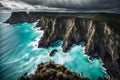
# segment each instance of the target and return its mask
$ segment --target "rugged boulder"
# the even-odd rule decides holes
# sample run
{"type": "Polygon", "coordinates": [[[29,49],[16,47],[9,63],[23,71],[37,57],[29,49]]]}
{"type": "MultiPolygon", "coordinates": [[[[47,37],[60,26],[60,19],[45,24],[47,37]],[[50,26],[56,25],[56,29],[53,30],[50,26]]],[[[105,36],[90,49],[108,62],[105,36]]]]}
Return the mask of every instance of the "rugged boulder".
{"type": "Polygon", "coordinates": [[[49,56],[54,56],[54,55],[57,51],[57,49],[53,49],[49,54],[49,56]]]}
{"type": "Polygon", "coordinates": [[[89,79],[82,77],[81,77],[77,74],[76,73],[69,70],[65,67],[63,65],[52,63],[54,62],[45,62],[47,63],[43,63],[39,64],[34,74],[27,75],[26,73],[17,80],[89,80],[89,79]]]}

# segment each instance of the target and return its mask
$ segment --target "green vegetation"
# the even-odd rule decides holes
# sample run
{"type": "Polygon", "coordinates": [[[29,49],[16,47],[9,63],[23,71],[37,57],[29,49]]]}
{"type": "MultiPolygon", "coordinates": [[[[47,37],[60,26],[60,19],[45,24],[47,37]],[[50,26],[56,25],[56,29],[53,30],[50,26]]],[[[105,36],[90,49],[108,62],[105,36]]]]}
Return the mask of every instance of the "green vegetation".
{"type": "Polygon", "coordinates": [[[48,13],[50,14],[46,13],[44,15],[48,17],[56,17],[54,16],[58,17],[62,16],[63,17],[79,17],[83,19],[91,19],[97,21],[102,21],[107,23],[111,28],[112,29],[113,29],[115,33],[120,34],[120,27],[119,29],[120,25],[120,14],[108,13],[72,13],[74,14],[70,13],[60,13],[62,14],[58,13],[50,13],[52,14],[48,13]]]}
{"type": "Polygon", "coordinates": [[[114,14],[102,13],[98,13],[100,14],[96,14],[92,19],[96,21],[102,21],[107,23],[108,25],[109,27],[110,25],[111,30],[112,28],[114,32],[118,34],[120,34],[120,14],[114,14]]]}

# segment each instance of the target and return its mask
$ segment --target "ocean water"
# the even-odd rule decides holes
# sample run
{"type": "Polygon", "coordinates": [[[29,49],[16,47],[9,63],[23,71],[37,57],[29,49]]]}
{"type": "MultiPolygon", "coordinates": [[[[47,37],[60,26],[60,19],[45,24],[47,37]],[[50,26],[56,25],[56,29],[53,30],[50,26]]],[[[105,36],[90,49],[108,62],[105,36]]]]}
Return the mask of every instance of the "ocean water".
{"type": "MultiPolygon", "coordinates": [[[[102,66],[103,63],[102,63],[101,59],[94,59],[93,61],[89,60],[88,56],[84,54],[85,50],[84,42],[80,42],[80,44],[78,45],[73,44],[73,45],[67,53],[63,53],[62,51],[61,44],[62,46],[62,41],[57,41],[52,44],[47,48],[37,48],[37,42],[40,38],[44,32],[33,28],[34,27],[36,23],[23,23],[11,25],[2,23],[0,22],[0,80],[16,80],[22,75],[26,72],[30,73],[29,74],[34,72],[37,67],[37,65],[41,63],[42,62],[48,62],[51,60],[58,64],[62,64],[66,66],[69,69],[81,75],[81,72],[85,78],[86,77],[87,77],[92,80],[97,80],[97,77],[100,76],[107,76],[106,72],[105,74],[105,70],[102,66]],[[52,49],[56,49],[59,51],[52,57],[51,57],[48,55],[51,50],[54,50],[52,49]]],[[[5,13],[0,13],[0,21],[2,21],[6,20],[10,15],[11,14],[5,13]]]]}

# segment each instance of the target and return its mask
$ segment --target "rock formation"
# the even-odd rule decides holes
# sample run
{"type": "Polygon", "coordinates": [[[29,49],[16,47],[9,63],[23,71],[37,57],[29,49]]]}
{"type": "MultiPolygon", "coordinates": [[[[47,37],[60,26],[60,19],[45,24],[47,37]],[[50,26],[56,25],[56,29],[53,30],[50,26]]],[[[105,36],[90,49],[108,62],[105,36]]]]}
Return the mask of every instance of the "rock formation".
{"type": "MultiPolygon", "coordinates": [[[[119,29],[120,21],[120,16],[117,14],[105,14],[105,16],[98,15],[99,18],[96,19],[96,17],[94,18],[85,18],[73,15],[72,16],[62,15],[57,15],[45,13],[36,12],[32,12],[28,14],[27,14],[23,12],[19,14],[19,11],[16,15],[15,11],[11,16],[6,22],[9,23],[29,22],[37,21],[39,18],[39,20],[36,26],[38,27],[42,27],[40,28],[45,31],[42,37],[39,42],[39,46],[37,47],[48,47],[49,45],[57,40],[62,40],[63,42],[62,47],[64,52],[66,52],[70,47],[73,43],[76,44],[80,43],[82,41],[86,43],[85,45],[86,47],[86,54],[87,54],[93,58],[95,57],[94,53],[97,53],[104,63],[105,68],[107,69],[107,73],[110,75],[111,79],[112,80],[120,80],[120,40],[120,27],[119,29]],[[111,19],[112,16],[115,19],[111,19]],[[104,21],[104,18],[107,18],[107,20],[105,19],[104,21]],[[115,22],[114,24],[112,23],[115,22]],[[25,17],[26,16],[28,17],[25,17]]],[[[104,15],[103,13],[102,15],[104,15]]]]}
{"type": "MultiPolygon", "coordinates": [[[[14,24],[26,22],[31,23],[31,22],[35,22],[41,18],[41,16],[46,15],[54,15],[55,14],[56,16],[56,13],[52,12],[53,13],[45,12],[30,12],[28,13],[24,11],[19,11],[17,12],[12,12],[10,18],[9,16],[9,20],[8,18],[4,23],[14,24]]],[[[0,6],[2,6],[1,3],[0,6]]]]}
{"type": "Polygon", "coordinates": [[[20,12],[12,12],[10,18],[9,19],[5,21],[5,23],[14,24],[26,22],[30,23],[31,22],[36,22],[39,18],[40,20],[40,18],[43,13],[39,12],[29,12],[29,13],[22,11],[18,11],[20,12]]]}
{"type": "Polygon", "coordinates": [[[32,22],[36,21],[40,19],[42,14],[44,13],[40,12],[29,12],[28,15],[30,16],[31,22],[32,22]]]}
{"type": "Polygon", "coordinates": [[[81,77],[77,74],[76,73],[69,70],[65,67],[62,65],[56,64],[52,62],[45,62],[47,63],[43,63],[39,64],[35,72],[35,74],[27,75],[26,73],[21,77],[17,80],[89,80],[89,79],[81,77]]]}
{"type": "Polygon", "coordinates": [[[8,23],[13,24],[18,23],[29,22],[30,20],[30,18],[28,14],[26,13],[28,12],[13,12],[8,20],[5,21],[5,23],[8,23]]]}
{"type": "Polygon", "coordinates": [[[57,49],[53,49],[49,54],[49,56],[52,56],[50,57],[54,56],[54,55],[57,51],[57,49]]]}
{"type": "Polygon", "coordinates": [[[107,23],[103,21],[99,21],[90,19],[81,18],[77,17],[73,17],[57,16],[42,16],[40,20],[37,25],[42,26],[42,28],[44,31],[43,37],[41,38],[39,42],[39,46],[37,47],[46,47],[50,45],[52,43],[57,40],[62,40],[63,42],[62,48],[65,53],[70,47],[73,43],[76,44],[77,44],[82,41],[86,43],[86,54],[87,54],[92,57],[94,57],[94,53],[98,53],[99,57],[103,60],[105,68],[106,68],[108,73],[111,77],[112,80],[119,80],[120,78],[120,65],[118,60],[120,59],[120,53],[119,46],[120,48],[119,42],[120,40],[119,35],[114,32],[107,23]]]}

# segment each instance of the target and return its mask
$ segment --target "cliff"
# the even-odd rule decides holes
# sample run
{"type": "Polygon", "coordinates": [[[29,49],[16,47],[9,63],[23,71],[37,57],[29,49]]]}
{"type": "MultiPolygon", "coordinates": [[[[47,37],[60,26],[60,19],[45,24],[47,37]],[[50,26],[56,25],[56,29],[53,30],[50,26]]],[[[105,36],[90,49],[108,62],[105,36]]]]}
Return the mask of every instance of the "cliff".
{"type": "Polygon", "coordinates": [[[14,24],[26,22],[30,23],[31,22],[36,22],[39,18],[40,20],[40,18],[43,13],[39,12],[29,12],[29,13],[22,11],[18,11],[20,12],[12,12],[10,18],[9,16],[9,20],[8,18],[4,23],[14,24]]]}
{"type": "Polygon", "coordinates": [[[118,33],[119,31],[116,33],[114,29],[108,25],[108,23],[102,20],[98,20],[87,18],[73,17],[67,16],[42,16],[40,20],[39,20],[37,25],[41,26],[44,31],[43,37],[41,38],[39,42],[39,46],[37,47],[46,47],[50,45],[52,43],[57,40],[62,40],[63,42],[63,43],[62,47],[64,52],[65,52],[70,48],[72,44],[77,44],[82,41],[86,43],[86,54],[87,54],[93,58],[95,57],[94,53],[97,53],[99,57],[103,60],[104,64],[105,68],[106,66],[107,71],[111,78],[111,80],[119,80],[120,78],[120,66],[119,62],[120,58],[120,47],[119,43],[120,41],[120,37],[118,33]]]}
{"type": "Polygon", "coordinates": [[[37,47],[48,47],[49,45],[57,40],[62,40],[63,42],[62,47],[64,52],[68,52],[67,51],[71,46],[73,44],[77,44],[81,42],[81,41],[85,42],[86,51],[85,52],[92,58],[94,58],[96,55],[93,54],[96,53],[98,54],[98,57],[100,57],[104,63],[105,68],[107,69],[107,73],[110,75],[111,79],[112,80],[120,80],[120,40],[120,27],[119,29],[120,21],[120,15],[118,14],[105,14],[101,13],[97,14],[59,14],[35,12],[31,12],[26,15],[26,13],[22,13],[22,15],[18,13],[19,14],[14,13],[13,12],[11,16],[6,22],[10,23],[29,22],[33,22],[39,20],[36,26],[37,27],[41,27],[42,30],[44,30],[44,33],[42,37],[39,41],[39,46],[37,47]],[[29,16],[30,17],[25,17],[25,16],[29,16]],[[23,14],[23,18],[21,17],[23,14]]]}
{"type": "Polygon", "coordinates": [[[18,12],[20,13],[16,12],[13,12],[8,20],[5,21],[5,23],[15,24],[16,23],[29,22],[30,20],[29,15],[25,12],[18,12]]]}
{"type": "MultiPolygon", "coordinates": [[[[48,15],[59,15],[58,13],[52,12],[51,13],[47,12],[28,12],[28,13],[24,11],[20,11],[16,12],[12,12],[10,18],[9,16],[9,20],[8,18],[4,23],[14,24],[26,22],[28,23],[35,22],[41,18],[41,16],[48,15]]],[[[61,13],[60,13],[60,15],[64,15],[61,13]]]]}

